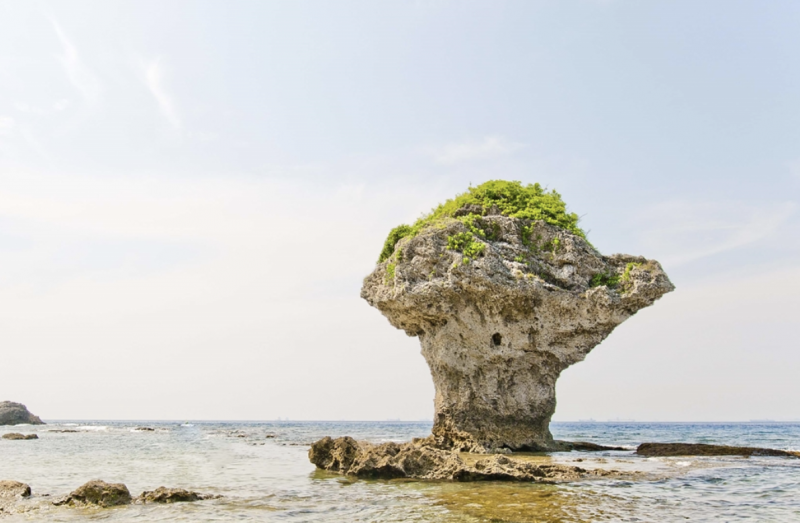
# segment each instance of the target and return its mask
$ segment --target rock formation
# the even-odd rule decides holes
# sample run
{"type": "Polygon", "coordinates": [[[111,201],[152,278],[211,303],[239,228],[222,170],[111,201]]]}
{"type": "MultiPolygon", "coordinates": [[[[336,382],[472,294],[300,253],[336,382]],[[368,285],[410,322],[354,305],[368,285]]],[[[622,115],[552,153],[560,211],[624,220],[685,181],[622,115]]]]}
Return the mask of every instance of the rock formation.
{"type": "Polygon", "coordinates": [[[22,404],[8,401],[0,402],[0,425],[36,424],[44,424],[40,418],[30,413],[27,408],[22,404]]]}
{"type": "Polygon", "coordinates": [[[513,182],[489,182],[440,207],[413,227],[395,229],[384,247],[383,260],[364,281],[361,296],[382,313],[392,325],[419,339],[436,387],[433,435],[437,446],[480,452],[500,449],[523,450],[558,450],[548,428],[556,406],[555,385],[561,371],[580,361],[618,325],[674,288],[658,262],[631,255],[602,256],[584,237],[577,225],[577,216],[564,213],[559,194],[542,192],[538,185],[525,188],[513,182]],[[458,204],[460,198],[486,198],[488,193],[499,204],[458,204]],[[521,191],[530,191],[531,203],[519,204],[521,191]],[[552,198],[541,209],[532,207],[543,198],[552,198]],[[540,221],[515,216],[544,216],[540,221]],[[549,212],[554,201],[561,211],[549,212]]]}
{"type": "Polygon", "coordinates": [[[132,500],[129,490],[125,485],[120,483],[114,484],[110,484],[100,480],[91,480],[61,499],[53,502],[54,505],[83,506],[93,506],[107,507],[130,504],[132,500]]]}
{"type": "Polygon", "coordinates": [[[553,483],[561,481],[571,481],[591,477],[616,475],[616,471],[588,470],[582,468],[555,464],[538,464],[517,460],[501,455],[488,456],[471,464],[466,463],[457,452],[433,448],[425,438],[410,443],[400,444],[390,442],[378,445],[345,437],[334,439],[327,437],[313,444],[309,452],[309,460],[319,468],[365,479],[386,479],[409,478],[433,480],[472,481],[523,481],[543,483],[553,483]]]}

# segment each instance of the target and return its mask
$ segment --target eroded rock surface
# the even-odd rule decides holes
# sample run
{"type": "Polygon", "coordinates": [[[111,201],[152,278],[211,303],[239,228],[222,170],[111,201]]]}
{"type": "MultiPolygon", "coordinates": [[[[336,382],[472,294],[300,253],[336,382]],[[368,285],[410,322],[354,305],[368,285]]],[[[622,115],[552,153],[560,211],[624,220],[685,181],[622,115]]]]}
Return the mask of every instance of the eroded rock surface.
{"type": "Polygon", "coordinates": [[[19,500],[30,497],[32,492],[30,486],[22,482],[10,480],[0,480],[0,517],[13,511],[13,508],[19,500]]]}
{"type": "Polygon", "coordinates": [[[86,483],[63,498],[52,503],[56,505],[81,506],[90,506],[109,507],[130,504],[132,500],[129,490],[124,484],[120,483],[111,484],[100,480],[93,480],[86,483]]]}
{"type": "Polygon", "coordinates": [[[800,453],[796,452],[764,448],[727,446],[723,445],[700,444],[684,443],[643,443],[637,449],[636,453],[640,455],[665,457],[674,456],[778,456],[785,457],[800,458],[800,453]]]}
{"type": "Polygon", "coordinates": [[[18,403],[8,401],[0,402],[0,425],[39,424],[44,424],[40,418],[29,412],[25,405],[18,403]]]}
{"type": "Polygon", "coordinates": [[[0,498],[6,498],[29,497],[32,491],[30,486],[21,482],[10,480],[0,480],[0,498]]]}
{"type": "Polygon", "coordinates": [[[315,442],[309,451],[309,460],[319,468],[364,479],[383,479],[410,478],[430,480],[475,481],[529,481],[550,483],[560,481],[570,481],[589,477],[615,474],[609,471],[591,471],[580,468],[554,464],[538,464],[517,460],[504,455],[495,455],[480,459],[471,465],[465,462],[456,451],[438,449],[430,446],[430,440],[424,439],[402,444],[392,443],[374,444],[345,437],[334,439],[327,437],[315,442]]]}
{"type": "MultiPolygon", "coordinates": [[[[468,260],[447,241],[469,230],[464,223],[453,218],[423,229],[415,236],[402,238],[395,246],[394,253],[366,278],[360,295],[384,314],[392,325],[420,339],[423,354],[431,371],[436,390],[433,435],[438,447],[477,452],[500,449],[523,450],[558,450],[548,426],[556,405],[555,384],[562,370],[580,361],[618,325],[674,288],[658,262],[631,255],[604,256],[579,236],[541,221],[532,221],[496,214],[479,217],[474,224],[485,232],[483,251],[468,260]]],[[[468,212],[486,212],[479,207],[468,212]]]]}
{"type": "Polygon", "coordinates": [[[145,491],[135,499],[137,503],[163,503],[192,502],[207,499],[212,499],[218,497],[214,495],[205,495],[196,492],[178,488],[169,488],[161,486],[152,491],[145,491]]]}

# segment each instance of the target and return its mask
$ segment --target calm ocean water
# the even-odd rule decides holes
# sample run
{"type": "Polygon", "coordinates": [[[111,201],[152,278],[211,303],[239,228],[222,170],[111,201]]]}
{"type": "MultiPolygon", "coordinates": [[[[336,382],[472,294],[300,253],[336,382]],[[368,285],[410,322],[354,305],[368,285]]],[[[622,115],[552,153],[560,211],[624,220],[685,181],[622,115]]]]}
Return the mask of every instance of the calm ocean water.
{"type": "MultiPolygon", "coordinates": [[[[308,444],[324,435],[349,436],[374,441],[404,441],[430,433],[430,423],[370,422],[265,422],[261,423],[211,422],[106,422],[72,421],[39,426],[0,427],[0,432],[37,432],[39,441],[0,441],[0,479],[13,479],[31,484],[35,496],[17,507],[18,514],[0,518],[4,523],[22,521],[137,521],[397,522],[406,521],[466,522],[669,521],[800,521],[800,460],[777,458],[640,458],[630,451],[599,453],[560,453],[540,458],[569,464],[581,459],[580,466],[642,471],[639,480],[601,479],[554,486],[523,484],[481,483],[461,484],[406,481],[358,481],[314,470],[307,458],[308,444]],[[64,494],[91,479],[125,483],[134,494],[163,485],[223,495],[221,499],[173,505],[134,505],[110,509],[78,509],[52,506],[50,499],[64,494]],[[155,431],[138,431],[143,425],[155,431]],[[64,429],[78,432],[49,432],[64,429]]],[[[591,423],[554,423],[551,427],[556,438],[634,447],[644,441],[674,441],[731,444],[800,450],[800,423],[675,424],[671,423],[591,423]]]]}

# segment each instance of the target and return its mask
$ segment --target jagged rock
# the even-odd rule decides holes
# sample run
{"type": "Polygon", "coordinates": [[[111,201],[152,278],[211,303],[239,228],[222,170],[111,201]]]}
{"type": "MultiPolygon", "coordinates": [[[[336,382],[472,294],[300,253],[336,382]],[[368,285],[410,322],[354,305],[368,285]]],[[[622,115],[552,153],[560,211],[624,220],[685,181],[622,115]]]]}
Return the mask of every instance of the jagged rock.
{"type": "Polygon", "coordinates": [[[161,486],[152,491],[144,491],[134,500],[138,503],[165,503],[190,502],[208,499],[213,499],[219,497],[214,495],[207,495],[178,488],[169,488],[161,486]]]}
{"type": "Polygon", "coordinates": [[[742,447],[718,445],[681,443],[643,443],[637,449],[636,453],[640,455],[651,457],[688,456],[772,456],[791,457],[796,458],[800,457],[800,453],[796,452],[773,449],[750,447],[742,447]]]}
{"type": "Polygon", "coordinates": [[[558,450],[548,426],[556,405],[555,386],[561,371],[580,361],[618,325],[674,288],[658,262],[640,257],[618,254],[606,257],[580,236],[546,223],[488,213],[473,222],[486,234],[475,241],[485,246],[468,260],[453,247],[453,239],[470,231],[464,222],[449,217],[398,241],[390,258],[379,264],[364,281],[361,296],[384,315],[392,325],[420,339],[423,354],[431,370],[436,392],[433,434],[436,446],[478,452],[504,448],[515,450],[558,450]]]}
{"type": "Polygon", "coordinates": [[[52,503],[56,505],[82,506],[93,505],[103,507],[107,507],[130,504],[132,500],[129,490],[125,485],[120,483],[110,484],[100,480],[93,480],[86,483],[63,498],[52,503]]]}
{"type": "Polygon", "coordinates": [[[11,440],[31,440],[38,439],[38,434],[31,434],[11,433],[7,433],[2,436],[2,439],[11,440]]]}
{"type": "Polygon", "coordinates": [[[29,485],[21,482],[10,480],[0,480],[0,498],[5,498],[28,497],[31,495],[31,489],[29,485]]]}
{"type": "Polygon", "coordinates": [[[29,412],[25,405],[18,403],[8,401],[0,402],[0,425],[36,424],[37,425],[44,424],[40,418],[29,412]]]}
{"type": "Polygon", "coordinates": [[[430,480],[475,481],[529,481],[550,483],[560,481],[568,481],[593,476],[615,474],[609,471],[590,471],[577,467],[549,464],[535,464],[500,455],[483,458],[470,465],[463,460],[456,451],[438,449],[429,445],[431,440],[420,439],[404,444],[391,443],[374,444],[345,437],[334,439],[326,437],[312,444],[308,457],[318,468],[360,478],[377,479],[411,478],[430,480]]]}

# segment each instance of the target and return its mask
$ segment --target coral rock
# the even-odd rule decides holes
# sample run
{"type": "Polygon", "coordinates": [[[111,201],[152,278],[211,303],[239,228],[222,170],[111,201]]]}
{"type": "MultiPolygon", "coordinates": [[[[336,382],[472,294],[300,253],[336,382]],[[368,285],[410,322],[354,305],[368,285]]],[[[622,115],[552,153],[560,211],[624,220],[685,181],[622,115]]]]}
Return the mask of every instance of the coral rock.
{"type": "Polygon", "coordinates": [[[562,371],[585,358],[615,327],[674,288],[658,262],[628,255],[603,256],[581,236],[546,223],[489,213],[474,222],[487,234],[475,240],[484,245],[470,258],[453,248],[452,238],[470,231],[462,221],[450,218],[398,241],[393,254],[366,277],[360,294],[396,327],[421,340],[422,352],[430,368],[436,390],[433,435],[439,447],[481,452],[500,449],[523,450],[557,450],[548,425],[556,407],[555,384],[562,371]]]}

